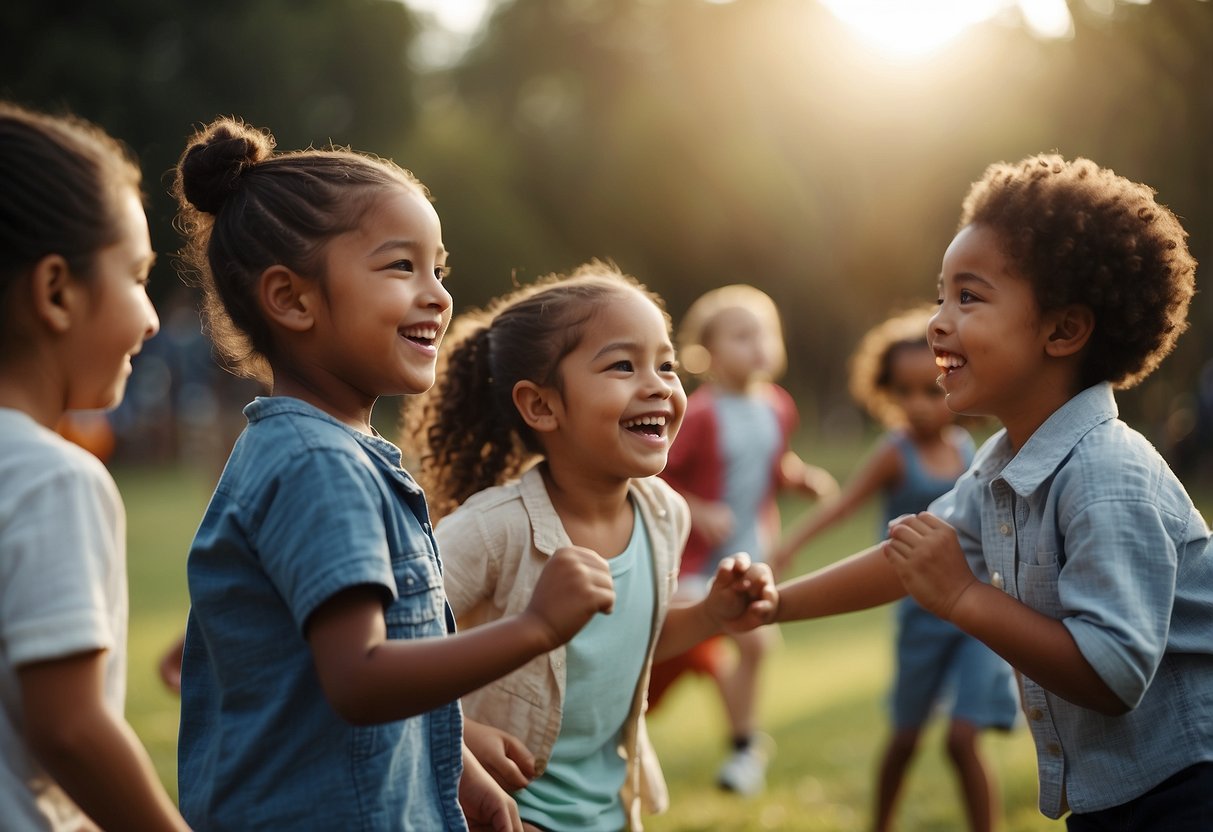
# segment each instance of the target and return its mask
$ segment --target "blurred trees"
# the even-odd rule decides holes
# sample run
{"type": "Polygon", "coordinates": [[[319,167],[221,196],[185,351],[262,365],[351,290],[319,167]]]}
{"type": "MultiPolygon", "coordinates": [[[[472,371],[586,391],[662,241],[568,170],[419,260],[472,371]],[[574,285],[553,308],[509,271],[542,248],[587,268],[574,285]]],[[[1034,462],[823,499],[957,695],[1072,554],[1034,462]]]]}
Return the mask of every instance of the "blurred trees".
{"type": "MultiPolygon", "coordinates": [[[[897,63],[864,48],[814,0],[504,0],[473,48],[454,67],[423,72],[404,60],[420,31],[414,17],[393,0],[116,1],[105,4],[10,0],[3,8],[1,93],[38,106],[64,104],[100,122],[140,152],[153,193],[194,125],[226,112],[273,129],[284,149],[332,141],[396,158],[433,190],[455,271],[451,287],[460,306],[480,304],[510,284],[597,257],[611,258],[665,295],[676,317],[698,293],[725,282],[754,282],[776,298],[788,322],[789,386],[804,397],[809,425],[830,423],[830,410],[854,417],[844,393],[845,360],[860,332],[897,306],[932,296],[941,254],[954,231],[962,195],[987,164],[1049,150],[1088,157],[1152,186],[1183,217],[1204,277],[1213,254],[1213,4],[1200,0],[1158,0],[1148,5],[1107,0],[1070,0],[1076,31],[1072,40],[1038,41],[1011,16],[976,27],[931,58],[897,63]]],[[[1124,398],[1126,411],[1151,433],[1213,352],[1213,294],[1204,291],[1193,309],[1194,326],[1153,380],[1124,398]]],[[[153,228],[162,252],[176,247],[164,208],[153,228]]]]}

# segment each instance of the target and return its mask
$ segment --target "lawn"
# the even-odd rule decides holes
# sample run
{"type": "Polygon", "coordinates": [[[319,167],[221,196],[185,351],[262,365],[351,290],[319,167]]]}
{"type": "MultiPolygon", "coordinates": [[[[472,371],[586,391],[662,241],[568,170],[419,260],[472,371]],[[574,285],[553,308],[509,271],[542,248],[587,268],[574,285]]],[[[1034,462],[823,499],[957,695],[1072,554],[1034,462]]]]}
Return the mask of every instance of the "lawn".
{"type": "MultiPolygon", "coordinates": [[[[762,703],[763,724],[779,745],[764,796],[748,800],[717,792],[712,781],[724,753],[723,716],[707,682],[694,677],[680,682],[650,719],[650,731],[662,759],[672,798],[672,810],[646,824],[656,832],[771,830],[837,832],[866,829],[874,763],[886,731],[884,696],[891,676],[890,609],[880,609],[819,621],[786,625],[765,676],[762,703]]],[[[120,469],[114,472],[127,504],[131,609],[128,715],[171,793],[176,794],[175,754],[179,701],[159,684],[156,660],[182,630],[188,603],[183,570],[189,543],[209,497],[213,474],[187,469],[120,469]]],[[[942,752],[942,734],[936,726],[927,736],[908,781],[901,816],[904,830],[939,831],[964,829],[953,777],[942,752]]],[[[1002,787],[1008,832],[1062,829],[1037,813],[1034,752],[1023,726],[1008,735],[989,735],[984,744],[1002,787]]],[[[875,517],[869,510],[825,535],[800,555],[797,571],[809,570],[870,543],[875,517]]],[[[855,458],[847,448],[836,448],[821,463],[843,477],[855,458]]],[[[1213,494],[1197,499],[1207,519],[1212,516],[1213,494]]]]}

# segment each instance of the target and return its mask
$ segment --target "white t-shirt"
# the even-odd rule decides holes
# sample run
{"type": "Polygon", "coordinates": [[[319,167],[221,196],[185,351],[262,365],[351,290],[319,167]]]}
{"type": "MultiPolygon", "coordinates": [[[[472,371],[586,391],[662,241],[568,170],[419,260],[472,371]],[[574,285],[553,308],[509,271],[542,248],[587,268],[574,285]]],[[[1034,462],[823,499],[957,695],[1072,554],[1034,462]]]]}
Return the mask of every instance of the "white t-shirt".
{"type": "Polygon", "coordinates": [[[0,407],[0,816],[5,830],[63,830],[80,828],[79,810],[32,757],[22,736],[23,712],[16,669],[25,664],[101,649],[106,650],[105,701],[115,714],[122,715],[125,696],[127,616],[128,608],[125,551],[125,513],[116,485],[103,464],[91,454],[45,428],[21,411],[0,407]]]}

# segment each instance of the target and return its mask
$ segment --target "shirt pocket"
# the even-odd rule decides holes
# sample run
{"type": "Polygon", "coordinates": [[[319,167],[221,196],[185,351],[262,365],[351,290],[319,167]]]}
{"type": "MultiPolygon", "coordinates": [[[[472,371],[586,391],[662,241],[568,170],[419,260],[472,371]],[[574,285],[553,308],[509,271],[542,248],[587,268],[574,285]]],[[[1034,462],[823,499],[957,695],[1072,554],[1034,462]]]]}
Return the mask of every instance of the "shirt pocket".
{"type": "Polygon", "coordinates": [[[384,611],[389,638],[407,638],[428,635],[440,635],[444,633],[443,616],[445,598],[441,575],[434,560],[424,552],[418,552],[393,560],[393,571],[396,579],[398,598],[384,611]]]}
{"type": "Polygon", "coordinates": [[[1059,595],[1058,580],[1060,567],[1054,554],[1042,553],[1038,556],[1045,563],[1020,563],[1017,579],[1020,600],[1033,609],[1045,615],[1058,620],[1064,617],[1063,610],[1059,595]]]}

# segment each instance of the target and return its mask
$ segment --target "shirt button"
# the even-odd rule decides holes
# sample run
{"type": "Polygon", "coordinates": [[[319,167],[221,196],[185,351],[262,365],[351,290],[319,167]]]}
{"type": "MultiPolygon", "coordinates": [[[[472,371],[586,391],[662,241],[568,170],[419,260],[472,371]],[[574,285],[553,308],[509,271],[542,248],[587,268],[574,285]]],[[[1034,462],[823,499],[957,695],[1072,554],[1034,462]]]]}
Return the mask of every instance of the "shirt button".
{"type": "Polygon", "coordinates": [[[1005,583],[1001,573],[995,571],[991,577],[991,585],[995,588],[1001,590],[1004,588],[1005,583]]]}
{"type": "Polygon", "coordinates": [[[1008,523],[1002,523],[999,528],[1000,533],[1004,536],[1010,535],[1011,529],[1008,523]]]}
{"type": "Polygon", "coordinates": [[[1033,721],[1039,721],[1043,716],[1043,712],[1038,708],[1032,708],[1028,713],[1028,718],[1033,721]]]}
{"type": "Polygon", "coordinates": [[[1060,755],[1061,751],[1061,746],[1053,741],[1046,746],[1046,750],[1053,755],[1060,755]]]}

